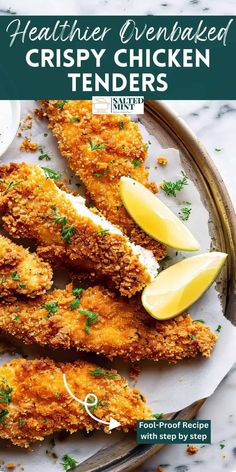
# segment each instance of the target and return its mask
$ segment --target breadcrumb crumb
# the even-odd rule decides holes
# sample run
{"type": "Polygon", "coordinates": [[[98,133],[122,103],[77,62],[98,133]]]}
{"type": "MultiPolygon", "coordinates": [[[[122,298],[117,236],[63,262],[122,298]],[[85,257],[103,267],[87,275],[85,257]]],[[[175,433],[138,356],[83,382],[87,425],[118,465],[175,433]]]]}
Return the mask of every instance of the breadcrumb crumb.
{"type": "Polygon", "coordinates": [[[187,454],[192,455],[196,454],[199,450],[200,449],[196,446],[192,445],[188,445],[186,449],[187,454]]]}
{"type": "Polygon", "coordinates": [[[19,149],[23,152],[34,152],[38,150],[39,144],[35,142],[31,142],[31,141],[27,136],[21,143],[19,149]]]}
{"type": "Polygon", "coordinates": [[[157,163],[162,166],[166,166],[168,162],[168,159],[164,157],[161,157],[161,156],[157,158],[157,163]]]}

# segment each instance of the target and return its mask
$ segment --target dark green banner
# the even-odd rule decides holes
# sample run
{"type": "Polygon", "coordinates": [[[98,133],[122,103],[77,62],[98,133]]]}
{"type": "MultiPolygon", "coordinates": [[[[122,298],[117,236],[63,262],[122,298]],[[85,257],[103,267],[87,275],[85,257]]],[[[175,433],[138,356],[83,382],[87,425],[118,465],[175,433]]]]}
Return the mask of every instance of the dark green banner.
{"type": "Polygon", "coordinates": [[[146,99],[236,99],[236,17],[222,16],[136,16],[132,17],[92,16],[67,17],[47,16],[0,16],[0,42],[1,46],[0,75],[0,99],[76,99],[80,98],[89,99],[93,96],[142,96],[146,99]]]}
{"type": "Polygon", "coordinates": [[[142,444],[211,444],[211,420],[141,420],[137,422],[137,444],[142,444]]]}

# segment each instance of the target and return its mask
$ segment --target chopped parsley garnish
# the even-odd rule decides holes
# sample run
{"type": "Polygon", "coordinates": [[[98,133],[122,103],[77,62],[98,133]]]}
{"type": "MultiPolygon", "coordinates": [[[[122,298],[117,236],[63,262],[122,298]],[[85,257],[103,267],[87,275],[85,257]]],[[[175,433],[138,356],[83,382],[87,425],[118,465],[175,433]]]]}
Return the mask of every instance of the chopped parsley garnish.
{"type": "Polygon", "coordinates": [[[19,284],[19,288],[23,289],[26,288],[26,284],[19,284]]]}
{"type": "Polygon", "coordinates": [[[182,171],[183,177],[183,178],[176,181],[177,182],[167,181],[165,179],[161,185],[161,187],[166,194],[167,195],[176,197],[176,193],[182,190],[184,186],[188,184],[187,177],[182,171]]]}
{"type": "Polygon", "coordinates": [[[24,419],[19,418],[18,422],[20,426],[23,426],[24,424],[24,419]]]}
{"type": "Polygon", "coordinates": [[[158,413],[151,415],[156,419],[162,419],[164,415],[163,413],[158,413]]]}
{"type": "Polygon", "coordinates": [[[62,178],[62,174],[59,172],[53,169],[45,167],[41,167],[42,171],[43,170],[46,177],[54,180],[60,180],[62,178]]]}
{"type": "Polygon", "coordinates": [[[106,146],[103,144],[97,144],[93,143],[90,139],[89,141],[90,149],[93,151],[99,149],[105,149],[106,146]]]}
{"type": "Polygon", "coordinates": [[[56,301],[49,303],[45,303],[44,307],[45,307],[49,314],[56,314],[58,310],[58,301],[56,301]]]}
{"type": "Polygon", "coordinates": [[[48,135],[48,133],[44,133],[44,137],[47,137],[48,135]]]}
{"type": "Polygon", "coordinates": [[[70,305],[70,309],[73,310],[74,310],[79,307],[80,303],[80,299],[79,298],[75,298],[71,303],[70,305]]]}
{"type": "Polygon", "coordinates": [[[38,156],[38,160],[42,161],[43,160],[50,161],[51,159],[51,158],[47,153],[43,153],[38,156]]]}
{"type": "Polygon", "coordinates": [[[11,276],[13,280],[18,281],[19,280],[19,276],[17,272],[16,271],[12,273],[11,276]]]}
{"type": "Polygon", "coordinates": [[[80,297],[81,293],[86,290],[82,288],[74,288],[72,291],[73,295],[77,297],[80,297]]]}
{"type": "Polygon", "coordinates": [[[93,174],[97,177],[102,177],[107,173],[109,172],[109,169],[105,169],[101,172],[93,172],[93,174]]]}
{"type": "Polygon", "coordinates": [[[221,330],[222,326],[220,325],[218,325],[217,329],[216,327],[216,332],[218,332],[218,334],[221,330]]]}
{"type": "Polygon", "coordinates": [[[5,384],[4,378],[3,381],[4,385],[0,387],[0,402],[3,403],[9,403],[13,400],[12,399],[11,395],[13,390],[9,385],[5,384]]]}
{"type": "Polygon", "coordinates": [[[78,117],[74,117],[71,119],[71,123],[73,123],[79,121],[79,118],[78,117]]]}
{"type": "MultiPolygon", "coordinates": [[[[92,412],[90,413],[94,413],[94,412],[97,407],[101,402],[101,400],[96,400],[98,401],[94,404],[90,406],[91,405],[87,405],[89,409],[92,412]]],[[[94,400],[93,399],[89,399],[88,397],[87,403],[94,403],[94,400]]],[[[83,405],[84,410],[85,409],[85,405],[83,405]]]]}
{"type": "Polygon", "coordinates": [[[19,320],[20,319],[20,315],[16,315],[13,319],[14,320],[19,320]]]}
{"type": "Polygon", "coordinates": [[[65,472],[66,471],[70,469],[74,469],[79,464],[75,459],[71,457],[67,454],[66,454],[62,457],[62,461],[61,464],[64,468],[65,472]]]}
{"type": "Polygon", "coordinates": [[[108,229],[104,229],[102,230],[95,233],[95,234],[103,236],[103,237],[109,233],[111,231],[108,229]]]}
{"type": "Polygon", "coordinates": [[[123,122],[119,122],[119,127],[120,129],[124,129],[124,123],[123,122]]]}
{"type": "Polygon", "coordinates": [[[225,446],[225,444],[221,443],[219,445],[220,449],[223,449],[225,446]]]}
{"type": "Polygon", "coordinates": [[[76,227],[75,229],[73,223],[72,225],[68,226],[67,227],[63,226],[61,232],[62,238],[69,244],[71,243],[71,239],[74,235],[76,232],[76,227]]]}
{"type": "Polygon", "coordinates": [[[201,319],[196,319],[198,320],[194,320],[194,322],[198,322],[205,323],[205,321],[201,319]]]}
{"type": "Polygon", "coordinates": [[[222,148],[215,148],[216,153],[217,152],[221,152],[222,150],[222,148]]]}
{"type": "Polygon", "coordinates": [[[23,182],[23,180],[19,181],[15,181],[9,182],[11,183],[7,186],[6,191],[19,184],[23,182]]]}
{"type": "Polygon", "coordinates": [[[56,224],[62,224],[63,226],[67,224],[67,218],[63,216],[60,216],[58,217],[54,220],[55,225],[56,224]]]}
{"type": "Polygon", "coordinates": [[[57,213],[57,209],[55,206],[51,206],[52,210],[53,210],[52,215],[56,217],[54,221],[55,224],[60,224],[61,226],[61,235],[64,240],[65,241],[70,244],[72,236],[76,233],[76,229],[73,224],[68,226],[66,226],[68,223],[67,219],[65,216],[61,216],[57,213]]]}
{"type": "Polygon", "coordinates": [[[189,335],[189,339],[194,340],[195,338],[195,336],[193,335],[189,335]]]}
{"type": "Polygon", "coordinates": [[[110,378],[115,378],[117,375],[118,374],[104,371],[104,369],[98,368],[92,371],[90,371],[88,372],[92,375],[99,376],[104,376],[110,378]]]}
{"type": "Polygon", "coordinates": [[[5,409],[1,411],[0,414],[0,424],[1,424],[5,421],[6,417],[9,413],[9,411],[5,409]]]}
{"type": "Polygon", "coordinates": [[[192,208],[185,207],[181,208],[181,209],[179,213],[180,217],[183,221],[187,221],[189,218],[191,213],[191,209],[192,208]]]}
{"type": "Polygon", "coordinates": [[[69,101],[67,100],[63,100],[61,101],[56,105],[58,109],[63,109],[64,105],[69,101]]]}
{"type": "Polygon", "coordinates": [[[141,164],[141,162],[137,160],[133,160],[132,163],[135,167],[139,167],[141,164]]]}
{"type": "Polygon", "coordinates": [[[85,325],[85,330],[86,334],[89,334],[89,330],[90,326],[98,321],[99,315],[93,311],[80,309],[78,312],[87,316],[87,319],[85,325]]]}

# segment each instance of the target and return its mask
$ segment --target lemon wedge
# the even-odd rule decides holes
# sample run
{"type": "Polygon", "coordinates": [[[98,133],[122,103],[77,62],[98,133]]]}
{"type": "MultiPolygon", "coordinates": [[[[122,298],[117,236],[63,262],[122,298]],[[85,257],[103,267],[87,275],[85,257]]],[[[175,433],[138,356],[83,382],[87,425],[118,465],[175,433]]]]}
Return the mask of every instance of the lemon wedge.
{"type": "Polygon", "coordinates": [[[171,266],[157,275],[156,279],[149,285],[145,288],[142,294],[142,303],[145,309],[150,315],[159,320],[167,320],[181,313],[198,299],[211,285],[219,273],[228,255],[220,252],[211,252],[187,258],[171,266]]]}
{"type": "Polygon", "coordinates": [[[152,238],[161,242],[168,246],[179,250],[190,251],[196,251],[200,249],[199,243],[197,241],[189,230],[173,212],[150,191],[144,186],[138,182],[128,177],[121,177],[120,182],[120,192],[121,198],[126,209],[130,215],[140,228],[152,238]]]}

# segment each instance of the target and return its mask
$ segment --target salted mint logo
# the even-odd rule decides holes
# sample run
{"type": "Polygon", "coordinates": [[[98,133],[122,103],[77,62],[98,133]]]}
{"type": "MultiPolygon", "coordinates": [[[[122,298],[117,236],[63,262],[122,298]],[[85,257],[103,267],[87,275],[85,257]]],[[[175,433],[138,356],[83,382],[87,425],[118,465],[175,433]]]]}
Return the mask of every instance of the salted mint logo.
{"type": "Polygon", "coordinates": [[[93,96],[92,99],[92,107],[93,114],[118,114],[122,113],[129,114],[144,114],[144,96],[109,96],[111,97],[103,96],[93,96]]]}

